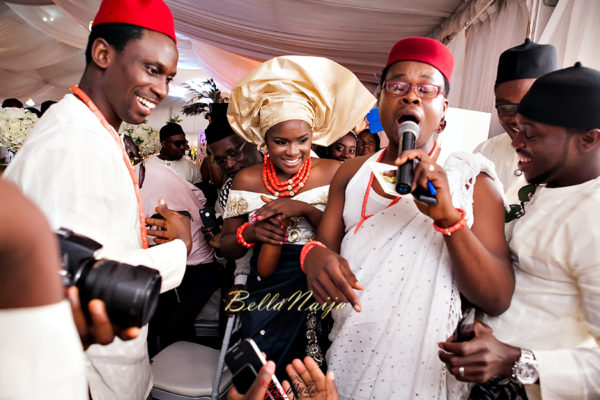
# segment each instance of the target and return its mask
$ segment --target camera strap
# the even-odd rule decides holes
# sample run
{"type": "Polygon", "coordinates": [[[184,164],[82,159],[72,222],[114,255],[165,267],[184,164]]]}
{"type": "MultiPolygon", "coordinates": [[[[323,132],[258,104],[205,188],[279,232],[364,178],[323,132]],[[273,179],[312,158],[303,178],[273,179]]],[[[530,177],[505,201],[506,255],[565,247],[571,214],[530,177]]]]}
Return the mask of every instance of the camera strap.
{"type": "Polygon", "coordinates": [[[135,172],[126,151],[123,143],[115,130],[108,122],[100,111],[87,94],[76,85],[72,85],[70,89],[74,94],[78,98],[83,102],[98,119],[103,126],[111,135],[121,149],[122,151],[123,159],[131,177],[136,197],[138,208],[142,246],[144,249],[148,249],[148,240],[145,222],[145,215],[140,191],[135,172]]]}

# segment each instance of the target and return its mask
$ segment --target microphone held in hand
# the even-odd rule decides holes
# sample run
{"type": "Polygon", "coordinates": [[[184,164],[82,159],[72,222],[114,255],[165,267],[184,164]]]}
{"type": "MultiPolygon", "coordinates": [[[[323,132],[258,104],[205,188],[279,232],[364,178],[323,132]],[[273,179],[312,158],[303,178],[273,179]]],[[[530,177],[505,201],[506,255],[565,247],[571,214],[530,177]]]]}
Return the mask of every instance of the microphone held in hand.
{"type": "MultiPolygon", "coordinates": [[[[414,121],[406,121],[401,123],[397,131],[399,138],[400,147],[398,153],[407,150],[411,150],[416,148],[416,142],[420,132],[419,126],[414,121]]],[[[413,160],[409,160],[398,167],[396,179],[396,191],[402,195],[410,193],[412,189],[412,184],[414,172],[413,160]]]]}

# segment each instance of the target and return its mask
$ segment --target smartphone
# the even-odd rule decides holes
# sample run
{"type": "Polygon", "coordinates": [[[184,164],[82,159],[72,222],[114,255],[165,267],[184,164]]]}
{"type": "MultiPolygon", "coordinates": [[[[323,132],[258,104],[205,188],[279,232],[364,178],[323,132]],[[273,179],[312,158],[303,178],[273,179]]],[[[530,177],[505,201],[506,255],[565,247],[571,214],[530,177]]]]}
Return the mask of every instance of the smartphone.
{"type": "Polygon", "coordinates": [[[476,308],[470,308],[465,311],[463,316],[460,320],[457,325],[456,332],[456,342],[463,342],[468,341],[474,338],[474,326],[476,314],[476,308]]]}
{"type": "MultiPolygon", "coordinates": [[[[237,391],[241,394],[245,394],[249,389],[255,380],[259,370],[266,362],[257,345],[252,339],[248,338],[241,341],[229,349],[225,357],[225,361],[233,376],[232,381],[237,391]]],[[[271,384],[266,394],[265,399],[288,399],[278,379],[273,375],[271,384]],[[274,389],[270,389],[274,386],[274,389]]]]}
{"type": "MultiPolygon", "coordinates": [[[[176,212],[191,220],[192,218],[191,214],[187,211],[185,210],[176,211],[176,212]]],[[[164,217],[161,214],[157,213],[155,213],[149,218],[158,219],[163,219],[164,221],[164,217]]]]}
{"type": "Polygon", "coordinates": [[[218,234],[220,231],[215,213],[214,207],[205,207],[199,211],[201,219],[203,225],[211,230],[213,234],[218,234]]]}

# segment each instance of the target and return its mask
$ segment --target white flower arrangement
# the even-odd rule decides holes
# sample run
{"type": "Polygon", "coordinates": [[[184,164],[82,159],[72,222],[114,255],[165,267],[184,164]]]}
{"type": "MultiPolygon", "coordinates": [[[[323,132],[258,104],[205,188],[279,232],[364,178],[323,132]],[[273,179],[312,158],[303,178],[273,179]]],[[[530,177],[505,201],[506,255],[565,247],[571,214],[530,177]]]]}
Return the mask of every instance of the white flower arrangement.
{"type": "Polygon", "coordinates": [[[5,108],[0,108],[0,146],[3,146],[16,153],[21,147],[30,130],[38,122],[38,117],[33,113],[25,109],[9,107],[5,108]]]}
{"type": "Polygon", "coordinates": [[[129,124],[124,122],[121,125],[119,132],[130,136],[137,145],[138,145],[141,156],[145,158],[160,152],[161,146],[159,138],[159,133],[150,126],[149,124],[145,123],[138,125],[129,124]]]}

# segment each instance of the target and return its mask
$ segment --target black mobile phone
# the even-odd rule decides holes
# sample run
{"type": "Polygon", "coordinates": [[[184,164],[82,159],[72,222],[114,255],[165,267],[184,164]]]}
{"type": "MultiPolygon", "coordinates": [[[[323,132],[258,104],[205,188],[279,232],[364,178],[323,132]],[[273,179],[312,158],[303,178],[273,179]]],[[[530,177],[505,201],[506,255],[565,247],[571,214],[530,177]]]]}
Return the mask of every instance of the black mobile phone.
{"type": "MultiPolygon", "coordinates": [[[[176,211],[176,212],[191,220],[192,218],[191,214],[187,211],[185,210],[176,211]]],[[[157,219],[163,219],[164,221],[164,217],[158,213],[154,213],[150,218],[157,219]]]]}
{"type": "Polygon", "coordinates": [[[459,321],[457,325],[456,332],[456,342],[463,342],[468,341],[474,338],[474,326],[476,314],[476,308],[470,308],[465,311],[462,318],[459,321]]]}
{"type": "MultiPolygon", "coordinates": [[[[225,357],[225,361],[233,376],[232,381],[237,391],[241,394],[245,394],[249,389],[255,380],[259,370],[266,362],[257,345],[252,339],[248,338],[241,341],[229,349],[225,357]]],[[[272,382],[267,391],[265,399],[288,399],[278,379],[273,374],[272,382]]]]}
{"type": "Polygon", "coordinates": [[[213,234],[218,234],[220,231],[215,213],[214,207],[205,207],[199,211],[201,219],[203,225],[211,230],[213,234]]]}

